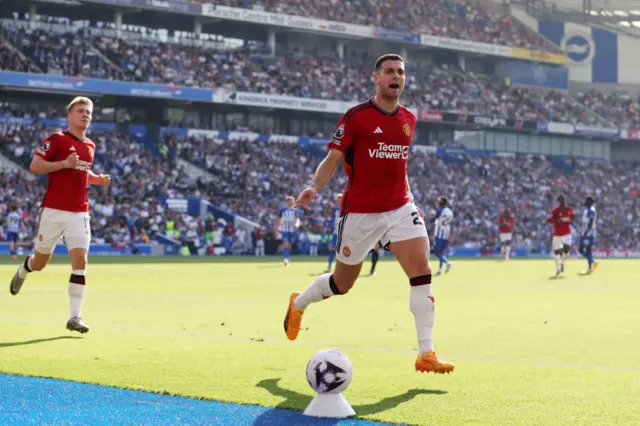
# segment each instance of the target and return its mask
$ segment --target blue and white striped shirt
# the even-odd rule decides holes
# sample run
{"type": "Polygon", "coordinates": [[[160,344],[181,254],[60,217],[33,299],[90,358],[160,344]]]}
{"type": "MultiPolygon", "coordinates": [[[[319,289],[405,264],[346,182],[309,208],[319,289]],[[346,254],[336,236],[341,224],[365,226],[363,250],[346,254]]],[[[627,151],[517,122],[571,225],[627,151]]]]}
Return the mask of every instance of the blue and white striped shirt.
{"type": "Polygon", "coordinates": [[[587,230],[590,221],[593,217],[593,224],[591,228],[586,236],[595,238],[596,234],[596,212],[595,205],[589,208],[585,208],[582,219],[582,231],[583,235],[587,230]]]}
{"type": "Polygon", "coordinates": [[[10,232],[15,233],[19,233],[20,231],[22,218],[21,218],[20,214],[14,211],[14,212],[9,213],[8,217],[7,218],[7,231],[10,232]]]}
{"type": "Polygon", "coordinates": [[[438,239],[447,240],[449,239],[451,232],[451,225],[453,218],[453,214],[452,210],[447,207],[442,208],[438,208],[436,211],[436,216],[434,234],[434,238],[438,239]]]}
{"type": "Polygon", "coordinates": [[[281,209],[279,214],[280,220],[279,232],[295,232],[296,230],[295,226],[297,217],[298,217],[298,213],[296,208],[288,208],[286,207],[281,209]]]}

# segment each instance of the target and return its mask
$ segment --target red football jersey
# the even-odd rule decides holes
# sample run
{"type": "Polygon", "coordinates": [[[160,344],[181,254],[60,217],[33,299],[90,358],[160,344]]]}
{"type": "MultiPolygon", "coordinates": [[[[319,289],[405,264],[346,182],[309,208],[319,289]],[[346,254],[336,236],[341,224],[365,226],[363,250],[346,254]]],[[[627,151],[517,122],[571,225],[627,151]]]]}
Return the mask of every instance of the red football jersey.
{"type": "Polygon", "coordinates": [[[500,233],[513,233],[514,218],[510,216],[507,216],[501,215],[499,219],[499,220],[500,233]]]}
{"type": "Polygon", "coordinates": [[[551,223],[554,224],[554,236],[563,236],[571,234],[571,228],[570,226],[574,219],[574,213],[572,208],[568,206],[564,208],[557,207],[553,209],[551,218],[547,219],[547,223],[551,223]]]}
{"type": "Polygon", "coordinates": [[[345,154],[345,170],[348,176],[348,183],[342,199],[341,214],[350,213],[380,213],[397,209],[410,201],[406,179],[409,151],[416,124],[416,116],[401,105],[392,113],[386,112],[377,106],[372,99],[349,110],[340,120],[336,131],[328,145],[330,149],[336,149],[345,154]]]}
{"type": "Polygon", "coordinates": [[[73,212],[87,212],[89,206],[87,198],[87,193],[89,174],[94,158],[96,146],[90,139],[82,141],[67,131],[52,133],[36,151],[35,155],[51,162],[63,161],[71,154],[75,152],[79,157],[78,163],[75,169],[64,169],[47,175],[48,181],[46,194],[42,203],[42,207],[73,212]]]}

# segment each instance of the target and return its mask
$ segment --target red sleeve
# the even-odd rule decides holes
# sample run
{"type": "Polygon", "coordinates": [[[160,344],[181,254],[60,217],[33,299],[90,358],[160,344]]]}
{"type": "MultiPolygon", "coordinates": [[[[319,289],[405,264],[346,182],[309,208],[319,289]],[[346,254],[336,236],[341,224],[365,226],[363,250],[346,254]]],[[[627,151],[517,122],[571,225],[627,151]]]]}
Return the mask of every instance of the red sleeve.
{"type": "Polygon", "coordinates": [[[57,141],[59,140],[57,133],[50,135],[36,151],[34,154],[47,161],[50,161],[55,155],[59,149],[59,145],[57,141]]]}
{"type": "Polygon", "coordinates": [[[346,114],[339,120],[338,127],[331,140],[328,144],[329,149],[335,149],[343,153],[345,153],[351,146],[357,133],[356,128],[355,120],[352,118],[348,120],[344,118],[348,115],[346,114]]]}
{"type": "Polygon", "coordinates": [[[552,212],[551,216],[547,219],[546,223],[553,224],[555,224],[555,212],[556,214],[555,208],[552,212]]]}

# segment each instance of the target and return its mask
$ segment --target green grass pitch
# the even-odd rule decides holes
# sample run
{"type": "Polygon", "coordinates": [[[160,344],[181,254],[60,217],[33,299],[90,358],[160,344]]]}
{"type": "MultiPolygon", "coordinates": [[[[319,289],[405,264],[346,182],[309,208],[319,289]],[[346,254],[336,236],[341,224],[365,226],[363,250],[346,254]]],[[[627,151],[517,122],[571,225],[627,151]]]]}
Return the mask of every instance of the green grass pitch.
{"type": "Polygon", "coordinates": [[[290,290],[303,290],[326,264],[295,258],[287,269],[275,261],[154,259],[142,264],[139,259],[90,259],[83,316],[93,330],[81,337],[63,329],[68,316],[67,282],[71,267],[57,262],[42,273],[32,274],[18,297],[9,296],[8,284],[17,264],[4,259],[0,262],[0,315],[0,372],[42,376],[225,401],[303,410],[313,395],[304,377],[307,360],[319,349],[336,348],[348,355],[354,366],[354,380],[344,395],[361,417],[388,422],[433,425],[640,425],[640,262],[635,260],[604,260],[595,274],[585,277],[576,275],[587,263],[578,259],[568,261],[564,280],[549,280],[554,270],[553,260],[457,260],[450,275],[433,278],[436,303],[436,348],[442,357],[456,363],[456,372],[447,376],[420,375],[413,370],[416,346],[414,325],[408,302],[409,285],[399,266],[393,261],[380,261],[376,277],[361,277],[352,293],[310,306],[297,342],[287,341],[282,324],[290,290]]]}

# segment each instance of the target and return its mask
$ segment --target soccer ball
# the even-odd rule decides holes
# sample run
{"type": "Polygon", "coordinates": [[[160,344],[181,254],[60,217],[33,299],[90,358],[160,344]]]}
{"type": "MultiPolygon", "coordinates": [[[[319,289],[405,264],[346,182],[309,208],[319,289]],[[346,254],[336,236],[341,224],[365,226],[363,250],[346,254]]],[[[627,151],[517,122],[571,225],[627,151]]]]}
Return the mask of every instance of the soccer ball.
{"type": "Polygon", "coordinates": [[[346,390],[352,379],[352,364],[347,356],[338,351],[329,349],[325,349],[318,352],[308,361],[306,374],[308,382],[312,389],[318,393],[323,394],[338,394],[346,390]]]}

